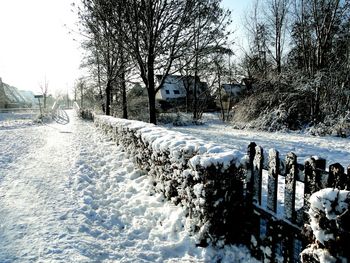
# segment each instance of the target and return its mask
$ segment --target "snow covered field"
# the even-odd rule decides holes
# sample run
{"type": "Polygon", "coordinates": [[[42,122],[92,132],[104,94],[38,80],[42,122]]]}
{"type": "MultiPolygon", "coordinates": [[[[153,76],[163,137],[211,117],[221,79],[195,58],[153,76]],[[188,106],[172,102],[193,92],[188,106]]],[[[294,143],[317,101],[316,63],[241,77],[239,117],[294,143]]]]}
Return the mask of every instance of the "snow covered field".
{"type": "MultiPolygon", "coordinates": [[[[166,125],[169,129],[181,132],[209,142],[217,143],[221,145],[225,145],[229,148],[246,152],[248,146],[251,141],[264,148],[265,153],[265,157],[267,157],[269,149],[273,148],[279,151],[281,158],[284,158],[288,152],[294,152],[298,157],[298,162],[302,163],[311,156],[317,156],[327,159],[327,166],[334,163],[338,162],[346,168],[350,163],[350,138],[326,137],[320,137],[299,133],[294,133],[276,132],[272,133],[260,131],[244,130],[233,129],[229,124],[224,124],[213,114],[205,114],[205,125],[178,126],[166,125]]],[[[285,176],[278,176],[277,216],[282,218],[284,214],[284,198],[285,176]]],[[[296,188],[296,209],[301,208],[304,204],[304,184],[297,181],[296,188]]],[[[267,186],[268,174],[265,169],[263,172],[262,193],[262,207],[267,207],[267,186]]],[[[267,162],[267,158],[265,158],[265,163],[267,162]]]]}
{"type": "MultiPolygon", "coordinates": [[[[91,122],[85,122],[76,118],[72,112],[68,112],[69,123],[65,125],[54,123],[46,125],[36,125],[9,119],[0,119],[0,262],[219,262],[256,262],[243,247],[227,246],[222,249],[196,247],[196,241],[187,233],[187,225],[182,208],[163,201],[160,195],[152,193],[149,179],[137,169],[119,147],[109,140],[96,130],[91,122]]],[[[170,128],[210,141],[231,146],[244,152],[248,144],[253,140],[267,150],[274,146],[283,154],[293,150],[299,157],[299,162],[310,155],[317,155],[331,162],[339,162],[345,166],[350,162],[350,139],[327,137],[315,137],[293,133],[270,133],[235,130],[224,124],[212,121],[207,125],[170,128]]]]}
{"type": "Polygon", "coordinates": [[[186,230],[186,222],[182,209],[164,201],[160,195],[152,193],[148,178],[138,170],[134,166],[120,148],[96,131],[91,122],[80,121],[69,112],[70,122],[66,125],[52,123],[47,125],[33,126],[16,125],[16,121],[7,121],[8,125],[0,126],[0,262],[219,262],[256,262],[243,247],[227,246],[222,249],[196,247],[195,242],[186,230]]]}
{"type": "Polygon", "coordinates": [[[5,112],[1,112],[1,109],[0,112],[0,129],[17,129],[17,128],[29,126],[34,125],[34,120],[38,117],[39,113],[37,110],[33,110],[29,109],[28,110],[20,112],[10,112],[12,111],[5,112]]]}
{"type": "Polygon", "coordinates": [[[332,136],[320,137],[298,133],[271,132],[243,130],[232,129],[228,124],[224,124],[214,118],[213,115],[209,115],[209,121],[207,121],[205,125],[195,125],[179,127],[168,126],[170,129],[179,131],[203,139],[203,140],[215,142],[219,144],[231,145],[232,148],[239,149],[245,152],[250,142],[254,142],[263,148],[266,154],[270,148],[274,148],[279,151],[283,159],[288,152],[294,152],[298,157],[298,162],[303,163],[305,159],[311,156],[316,156],[324,158],[327,160],[327,165],[338,162],[339,163],[346,167],[350,164],[350,138],[330,137],[332,136]]]}

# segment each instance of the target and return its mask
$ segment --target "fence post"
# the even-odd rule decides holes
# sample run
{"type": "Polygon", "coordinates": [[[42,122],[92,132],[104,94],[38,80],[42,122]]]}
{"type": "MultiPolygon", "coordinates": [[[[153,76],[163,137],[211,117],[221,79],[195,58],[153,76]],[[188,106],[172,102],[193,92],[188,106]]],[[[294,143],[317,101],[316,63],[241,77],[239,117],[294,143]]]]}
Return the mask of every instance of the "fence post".
{"type": "Polygon", "coordinates": [[[285,217],[293,222],[295,221],[295,199],[296,179],[298,171],[297,164],[297,156],[293,153],[292,152],[287,154],[286,159],[285,190],[285,200],[284,207],[285,205],[284,211],[285,217]]]}
{"type": "Polygon", "coordinates": [[[259,146],[255,146],[255,155],[253,163],[253,201],[256,202],[260,205],[261,205],[262,182],[262,174],[264,157],[263,154],[263,148],[259,146]]]}
{"type": "Polygon", "coordinates": [[[346,190],[350,190],[350,164],[347,168],[347,185],[346,190]]]}
{"type": "Polygon", "coordinates": [[[248,146],[247,154],[249,159],[249,161],[247,165],[247,170],[246,181],[247,187],[246,185],[248,195],[252,193],[253,189],[253,178],[254,174],[253,170],[254,162],[254,158],[256,153],[255,151],[255,147],[257,146],[255,142],[251,142],[248,146]]]}
{"type": "Polygon", "coordinates": [[[255,165],[256,152],[257,146],[255,142],[251,142],[248,147],[248,151],[247,153],[249,158],[249,162],[247,164],[247,171],[246,180],[247,184],[246,186],[247,190],[246,199],[246,208],[248,216],[246,222],[246,229],[248,229],[247,234],[247,244],[251,251],[251,252],[255,257],[260,259],[262,255],[260,248],[260,238],[259,240],[260,232],[260,216],[254,212],[254,199],[256,191],[255,190],[255,176],[257,173],[255,165]]]}
{"type": "Polygon", "coordinates": [[[279,168],[280,164],[279,153],[277,150],[273,149],[272,148],[269,152],[269,160],[268,181],[268,189],[267,204],[267,208],[272,211],[276,213],[277,209],[277,198],[278,182],[279,168]]]}
{"type": "Polygon", "coordinates": [[[341,189],[345,189],[347,181],[346,175],[344,173],[344,167],[339,164],[340,163],[336,163],[329,166],[329,172],[328,183],[328,187],[331,187],[341,189]]]}
{"type": "Polygon", "coordinates": [[[317,170],[320,169],[324,170],[325,168],[325,159],[318,159],[316,160],[312,157],[305,161],[304,172],[304,207],[305,211],[308,211],[309,207],[309,199],[312,194],[318,191],[322,188],[321,185],[321,175],[320,171],[317,170]]]}
{"type": "Polygon", "coordinates": [[[324,188],[323,183],[324,179],[323,176],[326,177],[327,172],[325,171],[326,169],[326,159],[320,158],[315,158],[316,166],[316,191],[318,191],[324,188]]]}

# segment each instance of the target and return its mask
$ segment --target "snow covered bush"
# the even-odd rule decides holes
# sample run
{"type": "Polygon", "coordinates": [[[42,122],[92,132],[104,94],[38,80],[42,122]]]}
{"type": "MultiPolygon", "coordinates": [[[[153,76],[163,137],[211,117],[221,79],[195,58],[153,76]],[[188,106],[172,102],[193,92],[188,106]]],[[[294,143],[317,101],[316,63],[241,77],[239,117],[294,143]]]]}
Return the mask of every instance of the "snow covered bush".
{"type": "Polygon", "coordinates": [[[90,109],[86,109],[80,108],[82,109],[79,109],[78,113],[81,118],[89,120],[93,120],[94,116],[94,114],[92,110],[90,109]]]}
{"type": "Polygon", "coordinates": [[[301,253],[302,262],[318,262],[322,263],[339,262],[348,262],[350,254],[347,248],[349,246],[350,238],[350,215],[349,211],[350,205],[350,191],[327,188],[314,193],[310,198],[310,207],[309,211],[310,219],[310,224],[315,240],[313,244],[312,244],[301,253]]]}
{"type": "Polygon", "coordinates": [[[349,137],[350,135],[350,112],[348,112],[343,116],[337,116],[339,117],[331,116],[326,116],[323,122],[317,124],[306,129],[307,132],[313,135],[322,136],[329,135],[341,137],[349,137]]]}
{"type": "Polygon", "coordinates": [[[290,86],[286,81],[275,80],[273,81],[262,81],[254,83],[254,89],[246,93],[244,98],[241,99],[234,107],[232,112],[233,116],[231,121],[236,128],[245,128],[270,131],[285,130],[297,130],[302,128],[305,124],[310,122],[309,109],[310,106],[308,101],[311,94],[307,91],[301,91],[290,86]]]}
{"type": "Polygon", "coordinates": [[[97,115],[94,119],[95,124],[99,127],[120,145],[121,145],[138,166],[149,175],[153,183],[155,191],[160,192],[169,200],[184,207],[188,218],[188,226],[197,236],[200,245],[205,245],[211,242],[224,241],[239,241],[239,232],[243,231],[241,228],[244,218],[236,216],[243,213],[243,189],[241,177],[240,161],[243,156],[241,152],[210,143],[176,132],[155,125],[142,122],[115,118],[108,116],[97,115]]]}

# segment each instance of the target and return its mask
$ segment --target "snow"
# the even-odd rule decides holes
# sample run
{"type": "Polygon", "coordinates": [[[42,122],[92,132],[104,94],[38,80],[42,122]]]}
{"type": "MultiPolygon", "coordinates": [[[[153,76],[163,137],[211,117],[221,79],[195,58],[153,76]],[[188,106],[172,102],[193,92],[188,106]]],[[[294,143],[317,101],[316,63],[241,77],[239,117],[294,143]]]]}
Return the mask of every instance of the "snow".
{"type": "Polygon", "coordinates": [[[327,136],[323,137],[313,136],[302,133],[282,132],[268,132],[248,130],[240,130],[232,128],[229,124],[219,122],[216,116],[209,115],[209,117],[205,116],[207,120],[205,125],[175,126],[167,126],[170,130],[183,132],[188,135],[205,141],[221,145],[241,151],[246,151],[250,142],[254,142],[261,147],[268,153],[269,149],[274,148],[280,152],[280,156],[284,158],[288,152],[294,152],[298,158],[298,162],[302,163],[311,156],[316,156],[327,159],[327,165],[338,162],[345,167],[349,166],[350,146],[350,138],[343,138],[327,136]]]}
{"type": "Polygon", "coordinates": [[[137,136],[141,137],[144,144],[151,146],[152,150],[158,154],[169,151],[171,160],[178,163],[182,162],[183,158],[190,157],[189,163],[194,169],[198,165],[205,167],[222,165],[224,169],[234,162],[237,166],[241,164],[241,159],[244,157],[245,153],[232,146],[228,147],[224,144],[207,143],[207,140],[201,140],[193,136],[188,136],[182,133],[176,132],[157,126],[138,121],[118,119],[109,116],[97,115],[95,117],[95,121],[100,127],[105,126],[111,126],[121,131],[119,133],[123,130],[130,131],[135,131],[137,136]]]}
{"type": "Polygon", "coordinates": [[[137,121],[114,118],[109,116],[94,115],[94,124],[125,149],[133,158],[135,163],[153,179],[153,189],[163,194],[168,200],[172,200],[176,204],[181,203],[186,209],[186,214],[191,215],[192,222],[190,229],[197,238],[199,244],[221,241],[228,237],[230,229],[238,226],[232,226],[226,219],[234,215],[235,206],[240,207],[241,203],[232,201],[235,195],[234,186],[239,187],[240,183],[236,184],[232,183],[242,180],[238,173],[234,172],[245,153],[224,146],[211,143],[177,132],[173,132],[161,127],[137,121]],[[202,193],[198,194],[194,184],[205,184],[202,193]],[[227,205],[229,211],[221,209],[227,205]],[[220,184],[220,189],[214,188],[220,184]],[[227,212],[228,216],[221,216],[227,212]],[[214,225],[222,226],[220,228],[214,225]]]}
{"type": "MultiPolygon", "coordinates": [[[[258,262],[251,258],[246,247],[228,246],[221,248],[208,247],[206,248],[196,247],[195,238],[189,234],[190,220],[186,220],[183,208],[164,201],[161,195],[151,191],[151,181],[146,175],[136,168],[126,153],[112,141],[94,128],[92,123],[79,120],[68,111],[70,122],[65,125],[54,123],[46,125],[17,126],[14,120],[10,129],[0,129],[0,262],[187,262],[258,262]]],[[[154,147],[164,147],[172,143],[164,141],[155,143],[154,147]]],[[[182,137],[180,145],[186,144],[187,137],[182,137]]],[[[201,187],[197,186],[198,195],[201,187]]],[[[187,151],[194,150],[188,146],[187,151]]]]}
{"type": "Polygon", "coordinates": [[[347,262],[346,250],[344,252],[344,247],[348,246],[348,231],[346,227],[349,221],[348,214],[350,202],[350,191],[328,188],[326,188],[312,194],[310,198],[310,208],[308,212],[310,217],[310,226],[316,241],[312,245],[307,247],[301,254],[302,262],[310,262],[309,258],[313,258],[318,262],[324,263],[343,262],[347,262]]]}
{"type": "Polygon", "coordinates": [[[310,208],[309,213],[311,220],[310,224],[313,231],[314,236],[319,242],[323,244],[327,241],[335,239],[334,234],[324,227],[324,220],[321,219],[322,215],[329,220],[335,220],[344,213],[348,211],[349,208],[350,192],[345,190],[341,190],[329,188],[325,188],[311,195],[310,200],[310,208]]]}
{"type": "Polygon", "coordinates": [[[27,110],[29,111],[21,112],[10,112],[12,111],[4,112],[0,112],[0,130],[9,129],[16,129],[20,127],[25,127],[35,125],[34,121],[38,115],[38,111],[34,110],[27,110]]]}
{"type": "MultiPolygon", "coordinates": [[[[206,141],[207,143],[218,144],[227,149],[232,149],[232,151],[238,151],[242,152],[246,151],[250,142],[254,142],[259,146],[263,147],[265,154],[265,162],[267,162],[267,153],[273,153],[274,149],[279,151],[281,160],[290,152],[294,152],[298,157],[298,162],[302,163],[311,157],[316,159],[325,158],[328,165],[334,163],[338,162],[345,167],[349,166],[350,146],[350,138],[327,137],[318,137],[300,133],[274,132],[267,132],[247,130],[238,130],[233,128],[228,124],[221,122],[217,117],[212,114],[208,114],[204,117],[206,122],[204,125],[176,126],[167,125],[166,127],[173,131],[181,132],[189,136],[206,141]]],[[[278,177],[277,218],[283,218],[284,212],[284,199],[285,177],[280,175],[278,177]]],[[[295,209],[298,210],[304,205],[304,184],[300,182],[296,182],[296,200],[295,209]]],[[[263,170],[262,179],[262,207],[267,208],[267,186],[268,174],[266,170],[263,170]]],[[[244,163],[244,155],[240,162],[244,163]]],[[[196,162],[199,163],[199,156],[196,162]]]]}

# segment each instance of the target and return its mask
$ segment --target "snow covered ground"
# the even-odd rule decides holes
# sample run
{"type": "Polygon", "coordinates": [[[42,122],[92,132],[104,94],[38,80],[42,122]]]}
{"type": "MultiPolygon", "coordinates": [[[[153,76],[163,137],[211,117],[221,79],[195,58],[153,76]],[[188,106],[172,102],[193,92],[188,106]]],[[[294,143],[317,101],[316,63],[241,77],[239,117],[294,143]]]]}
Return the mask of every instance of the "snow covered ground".
{"type": "Polygon", "coordinates": [[[0,129],[16,129],[22,127],[30,126],[35,125],[34,120],[38,118],[39,113],[37,110],[33,110],[29,109],[28,110],[20,112],[16,112],[16,111],[12,112],[9,110],[6,112],[1,112],[1,109],[0,112],[0,129]]]}
{"type": "Polygon", "coordinates": [[[338,162],[339,163],[346,167],[350,164],[350,138],[331,137],[331,136],[320,137],[299,133],[269,132],[246,130],[240,130],[234,129],[228,124],[224,124],[220,121],[218,121],[216,116],[212,114],[206,116],[207,120],[205,125],[195,125],[178,127],[172,126],[166,126],[171,129],[175,130],[209,141],[215,142],[219,144],[231,145],[232,148],[239,149],[245,152],[250,142],[254,142],[263,148],[266,154],[270,148],[274,148],[279,151],[283,159],[287,152],[294,152],[298,157],[298,162],[303,163],[305,159],[311,156],[316,156],[324,158],[327,160],[327,165],[338,162]]]}
{"type": "MultiPolygon", "coordinates": [[[[294,152],[298,157],[298,162],[302,163],[311,156],[318,156],[326,159],[328,165],[338,162],[347,168],[350,163],[350,138],[326,137],[318,137],[300,133],[270,132],[234,129],[228,124],[223,123],[213,114],[205,114],[205,125],[178,126],[166,125],[169,129],[178,131],[204,140],[208,142],[213,142],[222,145],[227,145],[227,147],[245,152],[250,142],[254,142],[264,149],[266,158],[268,153],[269,149],[273,148],[279,151],[281,158],[284,158],[288,152],[294,152]]],[[[278,180],[277,213],[278,217],[282,218],[284,214],[284,198],[285,178],[279,175],[278,180]]],[[[304,204],[304,184],[297,181],[296,188],[296,209],[301,208],[304,204]]],[[[268,174],[265,169],[263,172],[262,193],[262,207],[267,207],[267,186],[268,174]]],[[[265,163],[268,161],[265,157],[265,163]]]]}
{"type": "Polygon", "coordinates": [[[196,247],[195,241],[186,230],[186,222],[182,209],[164,201],[160,195],[152,193],[148,178],[137,169],[119,147],[95,130],[92,123],[79,120],[69,111],[69,123],[65,125],[57,124],[23,126],[7,120],[8,125],[0,125],[0,262],[255,262],[244,247],[227,246],[222,249],[196,247]]]}

